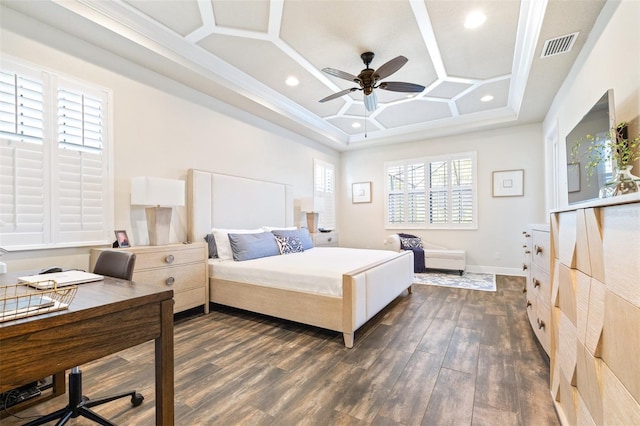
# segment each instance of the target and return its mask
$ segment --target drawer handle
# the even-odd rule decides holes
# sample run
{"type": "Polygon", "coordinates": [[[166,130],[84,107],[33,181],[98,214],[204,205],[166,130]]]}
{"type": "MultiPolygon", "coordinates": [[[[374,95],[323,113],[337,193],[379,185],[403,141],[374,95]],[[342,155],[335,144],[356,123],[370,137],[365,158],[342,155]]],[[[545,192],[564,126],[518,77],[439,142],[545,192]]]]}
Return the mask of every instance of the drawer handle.
{"type": "Polygon", "coordinates": [[[537,255],[541,253],[542,253],[543,250],[542,247],[538,246],[539,245],[534,245],[535,254],[537,255]]]}
{"type": "Polygon", "coordinates": [[[530,237],[530,235],[531,234],[527,233],[527,231],[523,231],[522,234],[526,237],[530,237]]]}
{"type": "Polygon", "coordinates": [[[527,301],[526,307],[528,308],[532,306],[531,302],[528,300],[527,301]]]}
{"type": "Polygon", "coordinates": [[[523,286],[522,293],[526,293],[527,291],[526,285],[524,288],[523,286]]]}
{"type": "Polygon", "coordinates": [[[540,287],[540,281],[534,278],[533,277],[534,288],[540,287]]]}
{"type": "Polygon", "coordinates": [[[529,250],[525,250],[525,254],[529,254],[532,252],[529,250]]]}
{"type": "Polygon", "coordinates": [[[332,237],[328,237],[327,241],[330,242],[332,241],[332,237]]]}
{"type": "Polygon", "coordinates": [[[175,282],[175,278],[173,277],[168,277],[165,281],[166,285],[170,286],[174,284],[175,282]]]}
{"type": "Polygon", "coordinates": [[[545,328],[545,324],[544,321],[543,321],[538,318],[537,319],[537,324],[539,329],[541,329],[545,328]]]}
{"type": "Polygon", "coordinates": [[[173,255],[168,255],[167,257],[166,255],[165,262],[169,264],[173,262],[174,262],[175,258],[173,255]]]}
{"type": "Polygon", "coordinates": [[[523,264],[523,271],[527,270],[528,268],[526,264],[523,264]]]}

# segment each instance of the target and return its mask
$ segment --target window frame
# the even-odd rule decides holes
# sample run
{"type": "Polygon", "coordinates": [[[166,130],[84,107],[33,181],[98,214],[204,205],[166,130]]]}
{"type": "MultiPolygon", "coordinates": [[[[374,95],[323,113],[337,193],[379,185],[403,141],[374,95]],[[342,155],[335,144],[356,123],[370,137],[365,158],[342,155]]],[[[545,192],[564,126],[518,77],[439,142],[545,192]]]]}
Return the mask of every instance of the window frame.
{"type": "Polygon", "coordinates": [[[314,159],[313,166],[313,194],[314,200],[318,201],[320,207],[318,211],[318,227],[332,230],[336,229],[336,168],[334,164],[318,159],[314,159]],[[318,185],[320,178],[318,175],[319,169],[323,170],[324,175],[321,180],[326,183],[327,178],[326,174],[329,170],[332,174],[331,178],[333,187],[331,192],[322,191],[319,187],[324,185],[318,185]],[[330,218],[328,221],[327,216],[330,218]]]}
{"type": "MultiPolygon", "coordinates": [[[[11,57],[4,57],[0,69],[4,72],[35,79],[42,82],[43,100],[42,140],[26,142],[19,137],[5,134],[0,135],[1,147],[7,147],[30,143],[40,145],[42,153],[41,163],[42,167],[43,192],[41,196],[42,218],[42,228],[34,232],[14,231],[0,228],[0,246],[8,251],[22,251],[102,245],[110,243],[114,222],[115,213],[113,190],[114,186],[112,138],[113,96],[112,90],[89,83],[68,75],[11,57]],[[94,150],[92,155],[100,157],[100,166],[97,170],[100,182],[104,187],[98,191],[93,190],[93,194],[100,194],[99,205],[94,210],[100,209],[99,222],[94,223],[93,230],[88,230],[79,222],[76,230],[62,230],[60,219],[61,214],[59,204],[62,191],[60,176],[60,164],[62,157],[77,156],[80,162],[85,162],[86,150],[63,148],[58,139],[58,88],[80,90],[83,94],[101,98],[103,115],[102,130],[103,134],[101,150],[94,150]]],[[[87,193],[83,188],[88,175],[84,174],[82,166],[77,184],[80,188],[80,215],[85,216],[84,200],[87,193]]],[[[4,188],[15,195],[15,184],[5,180],[4,188]]],[[[12,204],[15,209],[22,204],[14,198],[12,204]]],[[[20,166],[16,164],[13,173],[18,173],[20,166]]],[[[1,161],[11,161],[11,157],[6,157],[1,161]]]]}
{"type": "Polygon", "coordinates": [[[384,176],[385,200],[384,223],[385,229],[430,229],[473,230],[478,228],[477,175],[477,153],[473,151],[459,153],[384,162],[384,176]],[[446,214],[446,223],[431,223],[429,219],[433,215],[430,205],[430,194],[431,190],[429,178],[430,164],[446,162],[447,166],[446,177],[446,186],[443,190],[446,197],[446,206],[449,207],[446,214]],[[405,185],[402,189],[391,191],[388,179],[390,169],[401,167],[405,182],[406,181],[407,166],[422,166],[424,171],[424,181],[422,190],[412,190],[405,185]],[[452,221],[455,211],[451,208],[453,192],[461,188],[471,190],[472,215],[471,222],[456,223],[452,221]],[[452,184],[452,170],[451,165],[455,160],[467,159],[471,161],[471,184],[458,186],[452,184]],[[414,217],[419,217],[418,213],[411,209],[409,202],[409,193],[424,194],[425,212],[424,222],[409,222],[410,211],[414,212],[414,217]],[[398,214],[402,215],[402,221],[391,223],[390,194],[402,194],[403,198],[402,211],[398,214]]]}

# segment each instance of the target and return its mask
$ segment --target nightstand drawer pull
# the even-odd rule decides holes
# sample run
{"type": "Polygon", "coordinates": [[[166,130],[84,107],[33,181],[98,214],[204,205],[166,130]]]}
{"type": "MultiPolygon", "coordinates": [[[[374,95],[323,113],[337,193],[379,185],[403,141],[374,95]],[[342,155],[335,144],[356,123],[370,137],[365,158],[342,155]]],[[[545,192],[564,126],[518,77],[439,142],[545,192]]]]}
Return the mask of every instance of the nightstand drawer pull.
{"type": "Polygon", "coordinates": [[[545,328],[545,323],[544,321],[539,319],[538,317],[537,320],[537,324],[539,329],[541,329],[545,328]]]}
{"type": "Polygon", "coordinates": [[[535,254],[537,255],[541,253],[542,253],[543,249],[543,248],[537,245],[534,245],[535,254]]]}
{"type": "Polygon", "coordinates": [[[174,284],[175,283],[175,279],[174,277],[170,277],[165,280],[166,285],[170,285],[169,286],[174,284]]]}
{"type": "Polygon", "coordinates": [[[332,240],[332,237],[328,237],[327,240],[329,242],[333,241],[332,240]]]}
{"type": "Polygon", "coordinates": [[[538,279],[534,278],[532,280],[534,284],[534,288],[536,288],[540,286],[540,281],[538,279]]]}
{"type": "Polygon", "coordinates": [[[173,255],[168,255],[167,257],[166,255],[165,262],[169,264],[173,262],[174,262],[175,258],[173,255]]]}

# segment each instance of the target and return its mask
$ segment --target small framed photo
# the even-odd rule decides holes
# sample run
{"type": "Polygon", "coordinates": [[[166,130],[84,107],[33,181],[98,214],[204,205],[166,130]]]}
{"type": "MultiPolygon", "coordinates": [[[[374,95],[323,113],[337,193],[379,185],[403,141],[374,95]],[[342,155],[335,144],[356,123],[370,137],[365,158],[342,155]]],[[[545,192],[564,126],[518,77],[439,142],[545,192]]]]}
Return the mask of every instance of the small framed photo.
{"type": "Polygon", "coordinates": [[[580,191],[580,162],[576,163],[572,163],[567,165],[567,171],[568,191],[569,193],[578,192],[580,191]]]}
{"type": "Polygon", "coordinates": [[[524,170],[522,169],[515,170],[495,171],[493,173],[493,197],[503,197],[524,196],[524,170]]]}
{"type": "Polygon", "coordinates": [[[116,240],[118,247],[122,248],[126,248],[130,247],[129,239],[125,230],[114,230],[115,234],[116,240]]]}
{"type": "Polygon", "coordinates": [[[359,183],[352,183],[352,203],[371,203],[371,182],[361,182],[359,183]]]}

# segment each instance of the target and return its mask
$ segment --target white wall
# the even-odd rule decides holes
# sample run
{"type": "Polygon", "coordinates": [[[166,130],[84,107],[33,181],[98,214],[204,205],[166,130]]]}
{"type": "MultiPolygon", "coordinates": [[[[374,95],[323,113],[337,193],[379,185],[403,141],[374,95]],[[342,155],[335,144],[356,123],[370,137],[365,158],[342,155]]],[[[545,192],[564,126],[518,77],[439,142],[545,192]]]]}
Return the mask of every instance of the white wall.
{"type": "Polygon", "coordinates": [[[405,230],[430,242],[454,249],[466,249],[468,270],[475,271],[492,271],[517,274],[522,272],[522,233],[530,223],[545,223],[543,150],[541,125],[527,125],[512,128],[465,134],[443,138],[349,152],[342,155],[340,212],[339,221],[341,245],[368,248],[384,248],[383,242],[386,236],[401,231],[396,229],[388,230],[384,228],[384,162],[398,160],[471,151],[477,151],[478,181],[478,230],[405,230]],[[524,169],[524,197],[492,197],[492,171],[524,169]],[[351,183],[372,181],[372,204],[351,204],[351,183]],[[500,253],[498,260],[495,253],[500,253]]]}
{"type": "MultiPolygon", "coordinates": [[[[266,123],[249,123],[222,113],[232,109],[228,106],[133,64],[97,49],[91,55],[97,57],[110,57],[114,69],[129,70],[134,79],[47,46],[22,35],[31,32],[46,32],[54,45],[75,45],[82,42],[33,21],[24,20],[19,35],[3,26],[0,35],[2,40],[0,53],[25,60],[29,62],[113,90],[113,153],[115,200],[115,229],[126,229],[134,245],[147,244],[146,225],[143,208],[130,206],[130,177],[145,175],[169,178],[186,179],[187,169],[193,168],[268,180],[292,185],[294,198],[310,197],[313,190],[313,159],[318,158],[332,163],[339,167],[339,156],[337,152],[297,135],[266,123]],[[140,80],[153,82],[154,87],[140,82],[140,80]]],[[[71,268],[88,268],[88,248],[11,252],[1,257],[11,271],[39,268],[55,265],[71,268]]],[[[186,240],[186,207],[178,207],[174,209],[171,234],[172,243],[186,240]]],[[[247,116],[239,111],[237,117],[247,116]]],[[[96,48],[87,45],[83,48],[96,48]]]]}
{"type": "MultiPolygon", "coordinates": [[[[549,201],[550,206],[566,207],[568,202],[567,191],[565,137],[606,91],[612,87],[614,94],[616,122],[637,120],[640,110],[640,25],[640,0],[623,0],[619,1],[607,1],[594,29],[555,99],[543,124],[544,134],[557,133],[558,167],[554,184],[557,185],[558,199],[549,201]]],[[[551,162],[554,155],[554,147],[547,146],[547,161],[551,162]]],[[[638,135],[636,126],[635,131],[631,129],[633,135],[638,135]]],[[[635,168],[633,172],[638,175],[640,171],[635,168]]]]}

